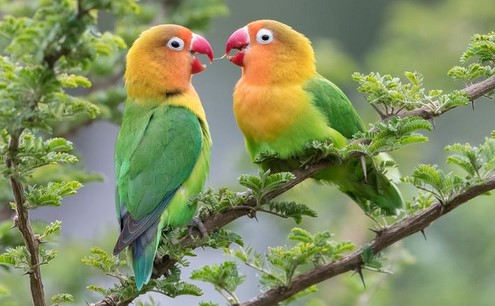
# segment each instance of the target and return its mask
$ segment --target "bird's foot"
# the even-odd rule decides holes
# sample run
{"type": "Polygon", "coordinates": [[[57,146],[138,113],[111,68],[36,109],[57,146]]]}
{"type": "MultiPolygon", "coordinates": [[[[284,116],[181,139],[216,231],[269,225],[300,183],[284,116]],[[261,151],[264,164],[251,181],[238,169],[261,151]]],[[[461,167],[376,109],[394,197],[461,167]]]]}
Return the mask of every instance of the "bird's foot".
{"type": "Polygon", "coordinates": [[[252,190],[248,189],[248,190],[241,192],[236,192],[236,195],[237,197],[245,199],[249,197],[253,194],[252,190]]]}
{"type": "Polygon", "coordinates": [[[189,225],[189,227],[188,232],[190,236],[193,236],[193,233],[194,229],[197,229],[200,233],[203,238],[208,237],[208,231],[201,219],[198,217],[194,217],[189,225]]]}

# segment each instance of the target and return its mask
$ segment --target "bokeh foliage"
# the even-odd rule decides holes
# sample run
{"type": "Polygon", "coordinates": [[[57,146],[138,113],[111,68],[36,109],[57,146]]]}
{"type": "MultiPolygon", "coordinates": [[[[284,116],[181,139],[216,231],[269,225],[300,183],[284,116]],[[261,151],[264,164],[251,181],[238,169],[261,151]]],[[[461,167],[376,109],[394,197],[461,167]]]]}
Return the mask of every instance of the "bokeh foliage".
{"type": "MultiPolygon", "coordinates": [[[[88,172],[76,163],[80,158],[64,137],[96,119],[119,123],[125,94],[122,82],[126,49],[141,31],[153,24],[175,22],[200,31],[205,29],[213,17],[226,14],[227,8],[222,0],[142,1],[138,5],[132,1],[83,0],[79,1],[0,1],[1,12],[6,15],[0,25],[1,66],[0,75],[0,126],[3,130],[0,148],[5,154],[12,135],[20,132],[19,166],[13,173],[0,164],[0,204],[11,202],[11,192],[6,179],[13,174],[25,184],[30,208],[46,205],[59,205],[62,198],[73,193],[83,183],[102,179],[98,174],[88,172]]],[[[401,1],[389,7],[389,18],[383,30],[383,43],[376,46],[366,63],[375,73],[353,75],[369,102],[385,109],[386,115],[434,104],[441,111],[469,103],[463,95],[449,90],[494,74],[493,60],[482,58],[492,34],[476,36],[474,42],[462,57],[464,66],[455,67],[449,74],[463,82],[453,82],[446,74],[474,32],[485,33],[495,14],[492,10],[481,10],[467,1],[447,0],[433,3],[401,1]],[[432,88],[442,88],[446,91],[425,89],[423,83],[432,88]],[[421,72],[408,73],[401,79],[404,70],[421,72]],[[418,53],[418,43],[424,47],[418,53]]],[[[387,274],[365,273],[368,288],[365,292],[357,276],[344,277],[341,281],[330,281],[319,294],[298,302],[310,305],[323,305],[330,300],[340,305],[392,305],[410,303],[462,305],[467,301],[490,301],[488,286],[493,275],[484,273],[495,251],[484,243],[490,236],[483,225],[490,222],[487,204],[481,210],[467,209],[455,224],[441,221],[427,236],[445,238],[436,245],[423,245],[424,253],[417,256],[420,263],[413,267],[419,273],[411,275],[411,257],[404,249],[398,248],[382,257],[369,256],[368,266],[403,272],[404,277],[394,276],[394,283],[387,274]],[[455,267],[472,264],[471,252],[487,254],[464,279],[455,267]],[[424,286],[424,279],[432,279],[431,272],[434,267],[447,276],[429,286],[424,286]],[[441,267],[441,258],[456,257],[447,266],[441,267]],[[487,285],[471,289],[473,280],[487,285]],[[460,243],[466,244],[466,252],[453,247],[460,243]],[[472,231],[476,232],[481,241],[471,240],[472,231]],[[441,289],[449,294],[431,294],[441,289]]],[[[291,192],[278,202],[262,203],[263,194],[271,190],[264,185],[284,183],[287,178],[281,177],[268,180],[265,172],[258,176],[241,176],[241,185],[255,190],[260,210],[293,219],[306,229],[293,228],[289,238],[295,246],[270,248],[266,255],[246,245],[241,251],[225,250],[260,272],[262,290],[281,284],[287,287],[294,275],[322,261],[335,259],[351,248],[351,244],[338,244],[339,232],[351,230],[357,243],[368,237],[366,227],[370,225],[360,212],[336,203],[329,209],[328,198],[338,203],[346,200],[319,186],[320,193],[291,192]],[[315,217],[317,212],[329,222],[305,222],[308,216],[315,217]],[[335,240],[326,231],[329,223],[337,234],[335,240]],[[311,209],[299,202],[311,204],[311,209]]],[[[443,166],[421,165],[404,181],[427,191],[409,200],[406,214],[428,207],[436,198],[444,201],[493,172],[493,138],[488,137],[482,145],[454,144],[446,149],[451,155],[447,160],[465,171],[440,170],[443,166]]],[[[433,125],[418,117],[375,124],[371,132],[359,135],[360,139],[372,139],[371,144],[351,144],[340,157],[345,158],[356,152],[368,155],[397,149],[409,143],[426,142],[433,125]]],[[[81,284],[99,273],[81,266],[79,259],[45,267],[49,296],[62,292],[72,293],[77,303],[89,296],[81,284]],[[78,280],[67,274],[77,272],[78,280]]],[[[83,262],[102,270],[125,285],[108,289],[106,284],[89,285],[90,289],[105,295],[117,292],[131,298],[137,295],[124,261],[111,256],[102,249],[92,249],[83,262]]],[[[320,72],[340,85],[364,63],[352,59],[333,43],[324,41],[316,44],[320,72]],[[327,52],[333,60],[325,62],[327,52]]],[[[231,303],[236,301],[235,289],[245,278],[230,259],[222,264],[203,267],[194,272],[192,278],[212,283],[231,303]],[[232,282],[224,284],[224,276],[230,277],[232,282]]],[[[35,231],[47,239],[42,257],[47,261],[56,256],[56,250],[67,258],[78,258],[90,248],[55,243],[60,223],[36,224],[35,231]]],[[[10,230],[11,220],[0,223],[0,251],[5,252],[1,259],[5,264],[27,269],[20,237],[10,230]]],[[[24,278],[0,270],[0,302],[4,305],[24,305],[29,303],[24,278]]],[[[194,199],[205,204],[200,212],[203,217],[233,207],[242,201],[237,194],[227,189],[210,190],[194,199]]],[[[172,297],[180,294],[201,295],[201,289],[181,280],[181,270],[173,267],[168,278],[151,282],[149,287],[172,297]]],[[[176,239],[188,234],[186,230],[177,230],[172,237],[165,237],[160,253],[174,256],[182,268],[188,265],[187,256],[194,256],[190,248],[176,249],[176,239]]],[[[232,231],[218,231],[208,239],[195,241],[195,247],[227,248],[232,243],[244,245],[242,238],[232,231]]],[[[277,225],[286,234],[294,225],[292,221],[277,225]]],[[[69,295],[56,295],[54,303],[71,300],[69,295]]],[[[416,156],[412,163],[429,161],[416,156]]],[[[489,0],[479,0],[479,5],[490,5],[489,0]]],[[[111,245],[112,241],[104,241],[99,245],[111,245]]],[[[92,301],[102,296],[89,295],[92,301]]],[[[348,83],[347,88],[357,87],[348,83]]]]}

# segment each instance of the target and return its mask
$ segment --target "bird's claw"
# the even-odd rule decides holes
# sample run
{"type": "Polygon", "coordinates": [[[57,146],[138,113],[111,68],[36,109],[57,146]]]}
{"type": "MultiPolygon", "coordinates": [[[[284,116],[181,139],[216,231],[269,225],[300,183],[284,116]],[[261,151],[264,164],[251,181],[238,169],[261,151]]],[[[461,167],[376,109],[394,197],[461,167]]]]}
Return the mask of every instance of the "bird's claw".
{"type": "Polygon", "coordinates": [[[248,189],[248,190],[240,192],[237,192],[235,193],[237,197],[242,198],[247,198],[252,195],[252,190],[248,189]]]}
{"type": "Polygon", "coordinates": [[[203,238],[208,237],[208,231],[204,224],[199,217],[194,217],[191,221],[190,225],[189,226],[188,232],[190,236],[194,236],[193,235],[194,228],[196,228],[200,233],[203,238]]]}

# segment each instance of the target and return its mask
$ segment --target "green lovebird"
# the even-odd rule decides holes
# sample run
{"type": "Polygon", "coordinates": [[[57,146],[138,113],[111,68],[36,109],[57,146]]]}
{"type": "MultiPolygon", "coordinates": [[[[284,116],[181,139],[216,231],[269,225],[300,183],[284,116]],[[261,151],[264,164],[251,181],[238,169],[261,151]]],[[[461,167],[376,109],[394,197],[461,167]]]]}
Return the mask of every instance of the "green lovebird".
{"type": "MultiPolygon", "coordinates": [[[[280,169],[282,165],[303,152],[307,143],[314,140],[331,140],[336,148],[342,148],[353,135],[365,130],[363,123],[347,97],[337,86],[317,73],[314,54],[310,41],[303,35],[285,24],[271,20],[258,20],[250,23],[234,32],[229,38],[226,44],[226,56],[233,49],[240,50],[234,55],[229,57],[231,62],[241,67],[242,74],[234,89],[233,98],[233,108],[237,123],[244,135],[247,149],[253,161],[261,153],[276,156],[277,160],[269,159],[260,164],[263,169],[280,169]]],[[[391,158],[383,154],[370,158],[366,158],[364,166],[357,157],[342,164],[326,168],[314,175],[316,179],[335,184],[367,213],[379,207],[385,213],[390,215],[395,214],[403,207],[403,200],[397,186],[376,167],[383,161],[391,158]]]]}
{"type": "Polygon", "coordinates": [[[125,82],[128,97],[126,102],[121,128],[115,145],[116,207],[120,228],[120,233],[113,252],[117,254],[127,247],[130,261],[135,275],[136,285],[139,290],[150,280],[154,261],[163,228],[185,225],[191,221],[196,211],[196,207],[188,203],[190,197],[201,192],[209,170],[211,140],[204,110],[199,97],[191,82],[191,75],[206,69],[193,54],[206,54],[211,61],[213,57],[212,48],[206,39],[181,26],[175,25],[160,25],[143,32],[129,50],[126,63],[125,82]]]}

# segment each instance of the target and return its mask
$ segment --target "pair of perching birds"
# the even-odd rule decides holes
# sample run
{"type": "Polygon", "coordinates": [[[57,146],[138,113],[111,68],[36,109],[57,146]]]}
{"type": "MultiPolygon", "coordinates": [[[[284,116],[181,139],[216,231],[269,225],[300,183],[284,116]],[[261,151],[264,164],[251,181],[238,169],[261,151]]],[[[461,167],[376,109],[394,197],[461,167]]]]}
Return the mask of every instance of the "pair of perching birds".
{"type": "MultiPolygon", "coordinates": [[[[121,128],[117,139],[115,153],[116,189],[116,207],[121,231],[114,250],[115,255],[127,247],[138,290],[150,280],[154,260],[164,226],[174,227],[189,224],[197,210],[187,199],[201,191],[209,170],[211,140],[204,110],[197,93],[191,83],[191,76],[206,69],[193,54],[205,54],[213,61],[212,48],[206,39],[179,25],[158,25],[142,33],[129,50],[125,75],[125,83],[128,95],[121,128]]],[[[242,68],[242,74],[233,92],[233,107],[236,120],[245,137],[246,148],[253,160],[260,153],[277,156],[279,160],[262,163],[263,168],[279,167],[280,163],[303,152],[307,142],[314,140],[331,140],[335,147],[342,148],[355,133],[364,131],[364,125],[348,99],[339,88],[316,72],[314,53],[309,40],[289,26],[273,20],[259,20],[235,31],[226,42],[226,56],[234,49],[240,50],[228,59],[242,68]]],[[[396,185],[374,166],[382,159],[378,156],[367,158],[364,166],[358,158],[322,170],[314,175],[315,179],[334,183],[362,208],[377,207],[387,214],[395,214],[404,204],[396,185]]]]}

